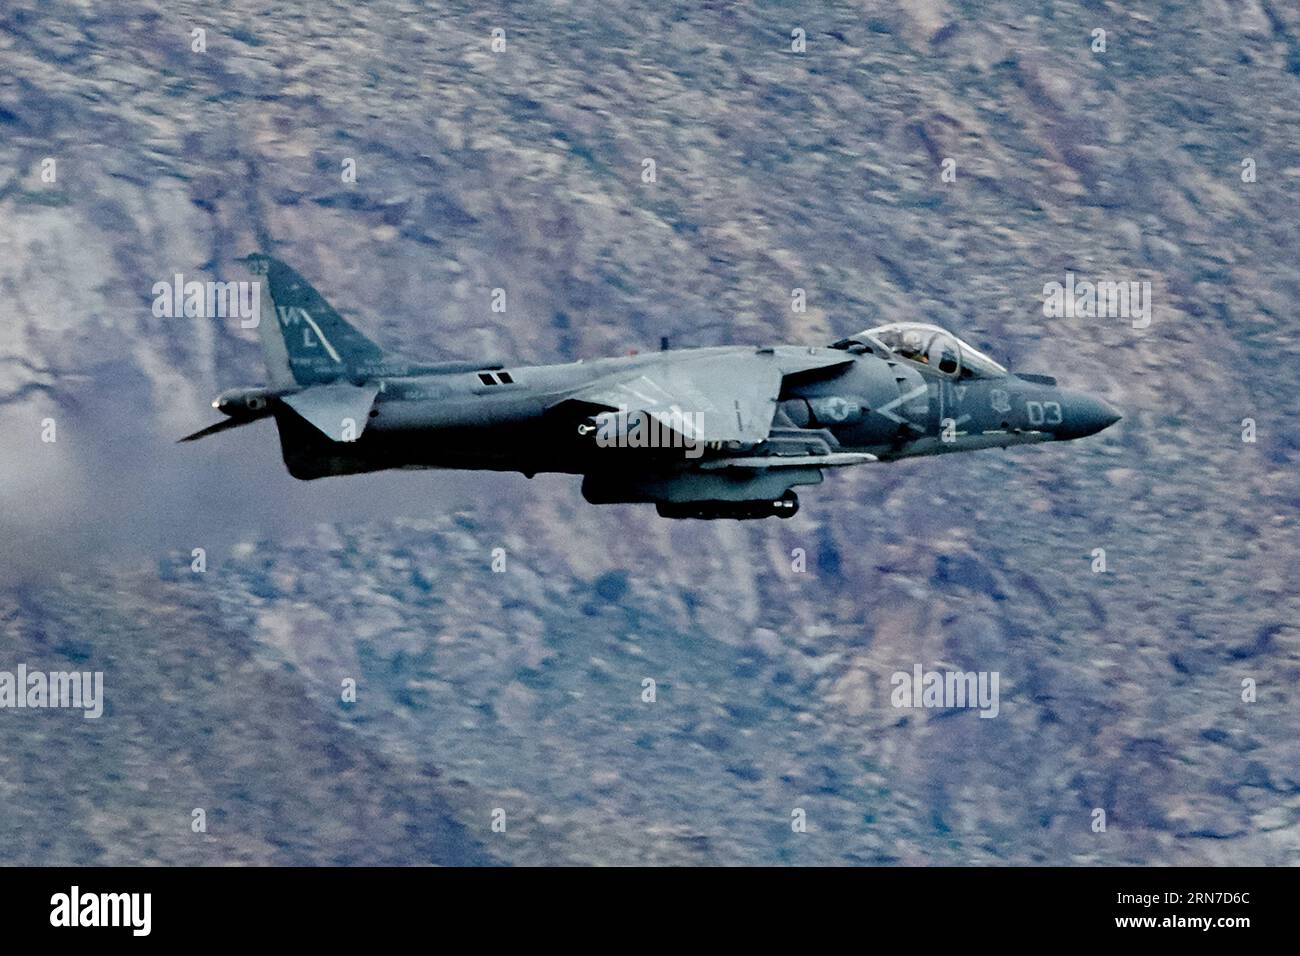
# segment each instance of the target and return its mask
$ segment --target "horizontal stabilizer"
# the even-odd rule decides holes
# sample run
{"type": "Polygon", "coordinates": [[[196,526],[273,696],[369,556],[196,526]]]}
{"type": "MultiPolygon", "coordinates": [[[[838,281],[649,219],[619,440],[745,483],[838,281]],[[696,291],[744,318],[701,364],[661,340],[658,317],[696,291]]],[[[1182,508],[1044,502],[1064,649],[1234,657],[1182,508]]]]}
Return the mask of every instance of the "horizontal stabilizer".
{"type": "Polygon", "coordinates": [[[353,441],[360,437],[369,420],[369,414],[379,390],[377,385],[358,386],[342,383],[311,386],[300,392],[284,396],[281,400],[332,441],[341,442],[353,441]]]}
{"type": "Polygon", "coordinates": [[[247,424],[256,419],[241,419],[229,418],[199,430],[178,440],[178,443],[195,441],[204,437],[247,424]]]}

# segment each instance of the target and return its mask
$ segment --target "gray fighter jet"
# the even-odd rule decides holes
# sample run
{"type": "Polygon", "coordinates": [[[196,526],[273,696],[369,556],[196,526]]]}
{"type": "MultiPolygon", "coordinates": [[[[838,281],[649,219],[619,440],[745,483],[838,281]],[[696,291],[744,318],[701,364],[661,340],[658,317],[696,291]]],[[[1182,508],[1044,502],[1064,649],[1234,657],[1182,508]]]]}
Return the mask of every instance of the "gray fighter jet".
{"type": "Polygon", "coordinates": [[[946,330],[928,324],[898,323],[870,329],[827,346],[712,347],[665,351],[557,365],[508,365],[499,361],[412,362],[387,353],[347,323],[295,270],[268,256],[257,253],[243,260],[260,280],[260,332],[270,384],[224,391],[213,404],[227,419],[180,440],[189,441],[267,417],[275,418],[287,471],[299,480],[408,467],[583,474],[582,492],[590,503],[653,503],[664,518],[790,518],[799,509],[794,487],[820,483],[826,469],[918,456],[1081,438],[1118,422],[1121,413],[1101,399],[1061,388],[1048,375],[1014,374],[946,330]]]}

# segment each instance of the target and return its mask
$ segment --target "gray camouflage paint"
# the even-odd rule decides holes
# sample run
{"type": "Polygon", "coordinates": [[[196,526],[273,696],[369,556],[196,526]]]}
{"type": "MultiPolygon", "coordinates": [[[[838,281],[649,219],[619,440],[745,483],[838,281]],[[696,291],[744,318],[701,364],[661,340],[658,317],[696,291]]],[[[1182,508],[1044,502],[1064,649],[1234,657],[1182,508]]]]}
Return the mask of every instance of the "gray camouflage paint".
{"type": "Polygon", "coordinates": [[[718,347],[668,351],[558,365],[506,366],[499,362],[418,364],[389,355],[346,322],[294,269],[260,253],[244,260],[262,283],[262,339],[271,386],[229,390],[212,403],[229,418],[181,440],[191,440],[270,416],[277,422],[286,466],[300,480],[400,468],[449,468],[584,474],[583,494],[593,503],[654,502],[665,516],[712,518],[790,517],[798,508],[792,487],[820,483],[825,468],[910,457],[1079,438],[1094,434],[1120,419],[1119,412],[1099,398],[1059,388],[1051,377],[1010,374],[935,326],[882,327],[930,344],[930,354],[888,345],[870,331],[826,347],[718,347]],[[698,417],[702,433],[670,447],[609,447],[599,441],[606,417],[623,409],[667,423],[684,412],[698,417]]]}

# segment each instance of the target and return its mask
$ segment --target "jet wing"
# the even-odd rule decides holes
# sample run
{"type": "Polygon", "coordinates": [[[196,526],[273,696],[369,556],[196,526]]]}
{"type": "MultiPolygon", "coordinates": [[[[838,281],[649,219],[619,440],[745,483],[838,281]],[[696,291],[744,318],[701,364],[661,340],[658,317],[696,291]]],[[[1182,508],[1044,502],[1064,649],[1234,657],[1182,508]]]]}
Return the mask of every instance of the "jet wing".
{"type": "Polygon", "coordinates": [[[369,420],[369,413],[380,388],[376,385],[355,386],[343,382],[309,387],[299,392],[283,396],[281,400],[332,441],[346,441],[358,439],[369,420]]]}
{"type": "Polygon", "coordinates": [[[599,380],[565,398],[606,406],[613,410],[641,411],[692,440],[712,442],[741,442],[755,444],[768,438],[784,373],[769,353],[736,354],[689,357],[676,356],[656,364],[599,380]]]}

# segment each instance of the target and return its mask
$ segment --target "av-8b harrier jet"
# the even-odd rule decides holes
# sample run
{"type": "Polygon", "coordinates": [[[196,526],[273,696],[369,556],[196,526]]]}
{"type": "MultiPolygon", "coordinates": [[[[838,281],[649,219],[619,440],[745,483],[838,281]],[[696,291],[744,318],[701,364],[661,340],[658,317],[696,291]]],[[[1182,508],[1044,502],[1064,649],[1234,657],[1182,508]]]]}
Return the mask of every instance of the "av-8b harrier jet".
{"type": "Polygon", "coordinates": [[[662,517],[702,519],[792,517],[799,508],[793,488],[820,483],[827,469],[919,456],[1081,438],[1119,421],[1120,412],[1099,398],[1059,388],[1048,375],[1014,374],[951,333],[931,324],[901,323],[870,329],[825,347],[794,346],[692,348],[556,365],[508,365],[499,361],[412,362],[391,355],[353,328],[293,269],[269,256],[256,254],[243,259],[260,279],[260,334],[268,368],[269,385],[225,391],[212,405],[229,418],[181,440],[188,441],[267,417],[275,418],[288,473],[302,480],[399,468],[440,468],[581,474],[583,496],[591,503],[654,503],[662,517]]]}

